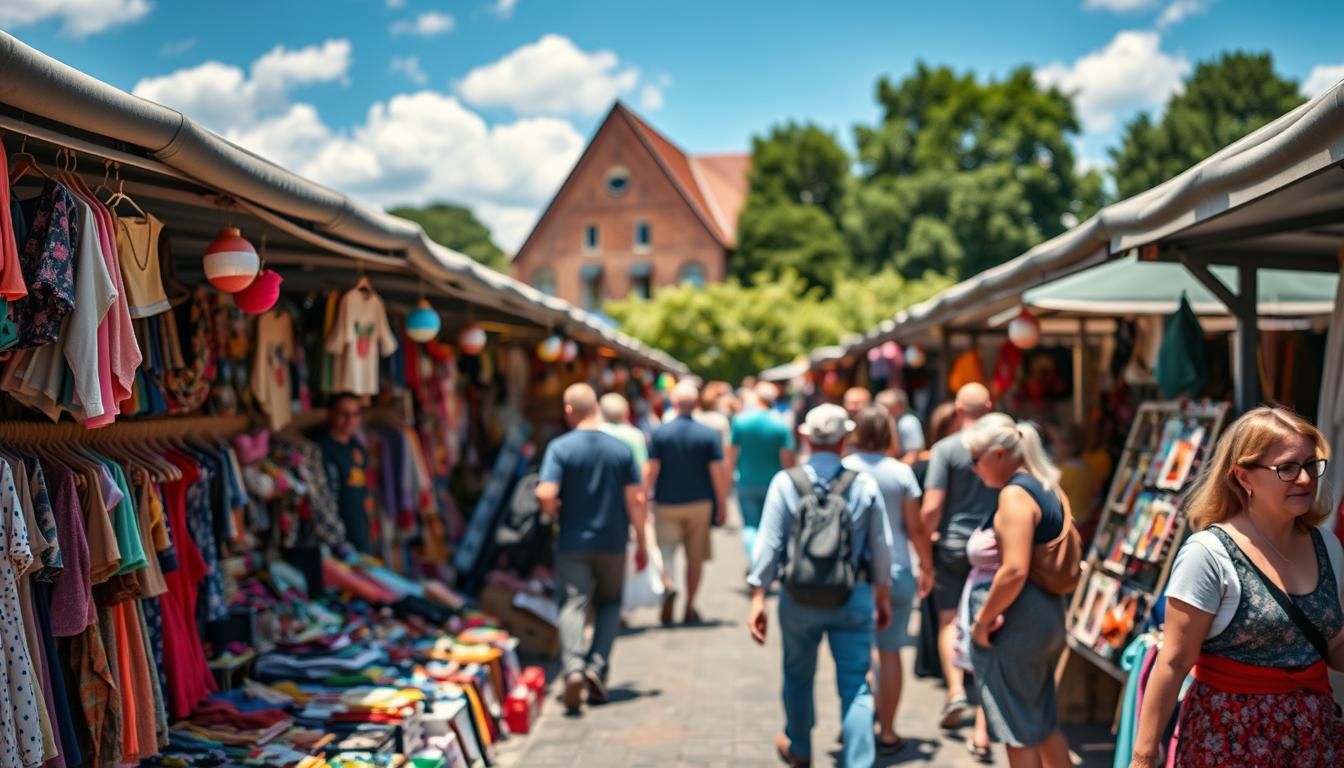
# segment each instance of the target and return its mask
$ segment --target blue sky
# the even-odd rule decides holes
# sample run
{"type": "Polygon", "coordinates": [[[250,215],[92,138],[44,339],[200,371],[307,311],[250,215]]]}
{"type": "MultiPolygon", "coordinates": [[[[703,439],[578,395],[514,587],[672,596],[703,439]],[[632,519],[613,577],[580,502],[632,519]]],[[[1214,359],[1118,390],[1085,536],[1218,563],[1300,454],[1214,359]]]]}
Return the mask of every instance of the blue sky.
{"type": "Polygon", "coordinates": [[[377,205],[447,199],[470,205],[508,248],[516,247],[574,161],[613,98],[624,98],[678,144],[692,152],[746,150],[751,136],[787,118],[814,120],[849,141],[854,123],[874,120],[873,85],[882,73],[899,78],[919,59],[992,75],[1028,63],[1040,78],[1074,92],[1085,130],[1077,143],[1085,163],[1102,164],[1124,121],[1142,109],[1157,109],[1196,63],[1229,48],[1271,51],[1281,73],[1300,80],[1309,95],[1344,77],[1343,3],[1318,0],[1284,3],[1243,0],[1032,0],[1028,2],[699,2],[519,0],[248,0],[228,3],[185,0],[2,0],[0,26],[26,42],[100,79],[181,109],[199,122],[294,170],[377,205]]]}

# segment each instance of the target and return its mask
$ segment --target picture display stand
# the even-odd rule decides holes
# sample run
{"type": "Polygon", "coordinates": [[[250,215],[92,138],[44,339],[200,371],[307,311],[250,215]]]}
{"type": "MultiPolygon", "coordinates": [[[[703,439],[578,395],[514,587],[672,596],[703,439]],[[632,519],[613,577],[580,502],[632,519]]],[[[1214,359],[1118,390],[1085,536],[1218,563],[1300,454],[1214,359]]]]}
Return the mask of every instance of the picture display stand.
{"type": "Polygon", "coordinates": [[[1082,578],[1070,604],[1067,620],[1069,648],[1122,682],[1127,677],[1116,662],[1121,651],[1145,626],[1151,609],[1164,588],[1177,550],[1188,529],[1183,498],[1217,441],[1228,411],[1227,403],[1189,402],[1146,402],[1139,405],[1108,493],[1098,527],[1085,559],[1082,578]]]}

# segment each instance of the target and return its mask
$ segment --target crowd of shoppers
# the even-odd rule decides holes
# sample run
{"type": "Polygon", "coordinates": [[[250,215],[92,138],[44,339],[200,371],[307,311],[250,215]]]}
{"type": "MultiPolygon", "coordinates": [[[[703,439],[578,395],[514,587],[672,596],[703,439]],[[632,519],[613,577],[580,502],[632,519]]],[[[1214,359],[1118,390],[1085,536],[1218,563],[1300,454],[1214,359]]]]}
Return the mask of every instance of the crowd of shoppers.
{"type": "MultiPolygon", "coordinates": [[[[1003,744],[1009,766],[1071,766],[1056,710],[1055,673],[1066,643],[1065,603],[1078,581],[1083,527],[1092,522],[1105,466],[1086,453],[1082,431],[1067,426],[1044,430],[994,411],[987,388],[969,383],[930,414],[927,434],[902,392],[850,389],[837,405],[817,405],[794,430],[778,410],[779,390],[764,381],[738,391],[717,387],[709,398],[687,382],[672,389],[665,422],[647,435],[631,426],[629,406],[617,395],[603,397],[600,416],[591,389],[579,384],[565,393],[566,416],[575,431],[552,442],[543,462],[538,495],[561,527],[556,564],[567,706],[604,701],[626,556],[641,570],[648,561],[647,540],[655,536],[669,575],[662,622],[673,622],[672,564],[678,547],[686,555],[684,622],[699,622],[695,601],[708,555],[711,525],[725,522],[730,488],[734,488],[749,565],[750,635],[763,645],[771,627],[765,598],[778,586],[777,630],[782,642],[784,728],[774,747],[786,765],[811,764],[814,679],[821,638],[825,637],[834,661],[842,712],[844,765],[865,766],[908,745],[895,728],[904,675],[899,651],[911,644],[911,610],[917,600],[931,608],[946,696],[938,721],[951,731],[975,722],[965,747],[981,762],[993,762],[993,744],[1003,744]],[[595,615],[590,641],[583,627],[590,605],[595,615]],[[654,512],[647,530],[646,499],[654,512]]],[[[1164,639],[1146,686],[1131,765],[1344,766],[1344,727],[1335,710],[1327,669],[1344,670],[1344,553],[1337,538],[1318,529],[1329,501],[1318,486],[1329,456],[1320,431],[1288,410],[1256,408],[1231,425],[1204,466],[1186,508],[1194,534],[1180,547],[1166,592],[1164,639]],[[1164,736],[1179,697],[1182,702],[1171,756],[1164,736]]]]}

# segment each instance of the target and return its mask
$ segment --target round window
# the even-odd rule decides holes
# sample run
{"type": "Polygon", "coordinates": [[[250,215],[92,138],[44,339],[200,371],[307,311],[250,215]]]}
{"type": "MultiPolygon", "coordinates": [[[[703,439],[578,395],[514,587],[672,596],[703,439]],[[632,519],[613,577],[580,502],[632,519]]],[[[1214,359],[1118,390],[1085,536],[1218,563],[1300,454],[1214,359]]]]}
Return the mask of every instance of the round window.
{"type": "Polygon", "coordinates": [[[625,193],[629,187],[630,183],[629,170],[623,166],[614,166],[607,172],[605,180],[606,187],[609,194],[614,197],[618,197],[625,193]]]}

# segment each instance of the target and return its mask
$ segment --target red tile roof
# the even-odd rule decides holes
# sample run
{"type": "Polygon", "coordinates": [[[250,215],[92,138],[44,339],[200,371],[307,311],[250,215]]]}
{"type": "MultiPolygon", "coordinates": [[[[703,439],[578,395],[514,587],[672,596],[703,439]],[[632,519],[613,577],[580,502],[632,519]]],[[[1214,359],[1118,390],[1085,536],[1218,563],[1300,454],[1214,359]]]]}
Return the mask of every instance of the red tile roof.
{"type": "Polygon", "coordinates": [[[693,156],[688,155],[619,101],[612,111],[625,118],[711,233],[726,248],[731,249],[735,246],[737,219],[747,194],[747,175],[751,159],[749,154],[728,154],[693,156]]]}

